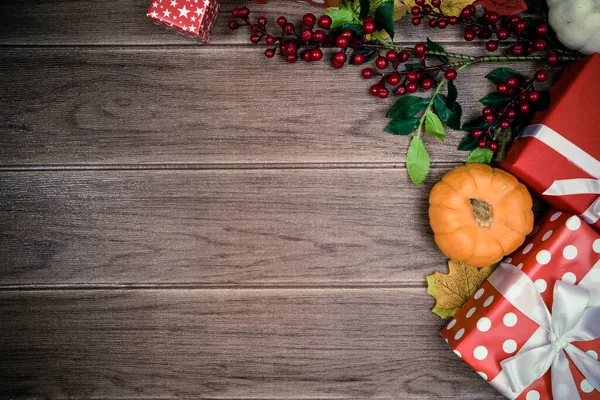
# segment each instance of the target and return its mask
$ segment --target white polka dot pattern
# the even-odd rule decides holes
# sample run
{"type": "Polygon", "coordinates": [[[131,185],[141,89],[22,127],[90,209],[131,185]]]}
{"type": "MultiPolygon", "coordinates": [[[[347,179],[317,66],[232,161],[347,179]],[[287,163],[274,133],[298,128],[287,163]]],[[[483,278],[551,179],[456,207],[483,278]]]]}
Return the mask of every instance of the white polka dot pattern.
{"type": "Polygon", "coordinates": [[[462,356],[460,352],[456,350],[453,350],[456,355],[460,358],[462,359],[462,356]]]}
{"type": "Polygon", "coordinates": [[[487,381],[488,379],[488,378],[487,374],[486,374],[482,372],[477,372],[477,374],[479,374],[483,379],[487,381]]]}
{"type": "Polygon", "coordinates": [[[594,241],[592,247],[594,252],[600,254],[600,238],[594,241]]]}
{"type": "Polygon", "coordinates": [[[528,244],[523,248],[522,253],[525,254],[529,253],[533,247],[533,245],[534,244],[530,243],[528,244]]]}
{"type": "Polygon", "coordinates": [[[464,334],[465,330],[466,329],[462,328],[458,331],[457,332],[454,337],[455,340],[459,340],[464,334]]]}
{"type": "Polygon", "coordinates": [[[563,250],[563,257],[568,260],[572,260],[576,258],[578,253],[576,246],[572,245],[567,245],[563,250]]]}
{"type": "Polygon", "coordinates": [[[490,319],[486,317],[483,317],[479,319],[476,324],[477,328],[480,332],[485,332],[489,331],[492,325],[492,324],[490,319]]]}
{"type": "Polygon", "coordinates": [[[580,385],[580,389],[585,393],[591,393],[594,389],[594,388],[585,378],[581,383],[580,385]]]}
{"type": "Polygon", "coordinates": [[[535,390],[530,390],[532,391],[527,392],[526,396],[526,400],[540,400],[540,396],[539,392],[535,390]]]}
{"type": "Polygon", "coordinates": [[[542,240],[542,242],[547,240],[548,239],[552,236],[553,232],[554,231],[550,230],[546,232],[543,236],[541,240],[542,240]]]}
{"type": "Polygon", "coordinates": [[[488,351],[486,347],[482,346],[478,346],[474,349],[473,354],[473,355],[476,359],[481,361],[482,360],[486,359],[488,355],[488,351]]]}
{"type": "Polygon", "coordinates": [[[485,306],[483,307],[488,307],[493,301],[494,300],[494,296],[489,296],[485,301],[483,305],[485,306]]]}
{"type": "Polygon", "coordinates": [[[453,328],[457,322],[456,319],[454,319],[447,325],[447,329],[449,330],[453,328]]]}
{"type": "Polygon", "coordinates": [[[544,293],[547,288],[547,283],[544,279],[540,278],[541,279],[537,279],[534,283],[539,293],[544,293]]]}
{"type": "Polygon", "coordinates": [[[481,288],[475,293],[474,297],[475,299],[479,299],[484,293],[484,289],[482,288],[481,288]]]}
{"type": "Polygon", "coordinates": [[[571,272],[567,272],[562,276],[562,280],[567,283],[574,284],[576,283],[577,279],[577,278],[575,274],[571,272]]]}
{"type": "Polygon", "coordinates": [[[569,230],[574,231],[578,230],[580,228],[581,224],[581,220],[579,217],[575,216],[571,216],[566,222],[566,226],[569,230]]]}
{"type": "Polygon", "coordinates": [[[569,388],[566,384],[562,383],[559,383],[557,387],[557,396],[560,398],[567,398],[567,397],[569,394],[569,388]]]}
{"type": "Polygon", "coordinates": [[[503,322],[505,326],[510,327],[514,327],[517,323],[518,319],[515,313],[509,312],[503,317],[503,322]]]}
{"type": "Polygon", "coordinates": [[[472,307],[468,312],[467,311],[466,318],[470,318],[476,311],[476,307],[472,307]]]}
{"type": "Polygon", "coordinates": [[[559,218],[562,214],[562,212],[558,212],[554,213],[550,218],[550,221],[554,221],[559,218]]]}
{"type": "Polygon", "coordinates": [[[502,346],[504,352],[510,354],[514,353],[515,352],[517,348],[517,344],[514,340],[510,339],[505,341],[504,342],[502,346]]]}
{"type": "Polygon", "coordinates": [[[551,260],[551,254],[549,251],[545,250],[540,250],[536,255],[536,260],[539,264],[544,265],[548,264],[551,260]]]}

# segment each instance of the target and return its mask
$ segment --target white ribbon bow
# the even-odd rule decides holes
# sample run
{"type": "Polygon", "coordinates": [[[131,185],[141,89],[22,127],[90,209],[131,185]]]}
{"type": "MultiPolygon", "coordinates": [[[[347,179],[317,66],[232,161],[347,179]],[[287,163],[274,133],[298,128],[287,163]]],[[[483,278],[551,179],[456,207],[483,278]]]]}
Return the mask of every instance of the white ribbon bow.
{"type": "MultiPolygon", "coordinates": [[[[547,126],[540,124],[535,124],[527,127],[522,134],[523,137],[533,137],[542,142],[566,158],[571,163],[596,179],[582,178],[561,180],[557,180],[542,194],[549,196],[561,196],[583,194],[596,194],[600,195],[600,161],[595,158],[558,133],[547,126]]],[[[581,216],[588,224],[593,224],[600,219],[600,196],[581,216]]]]}
{"type": "Polygon", "coordinates": [[[540,326],[541,333],[545,333],[537,343],[528,343],[514,356],[504,360],[500,364],[513,393],[520,393],[551,369],[553,399],[580,400],[575,381],[570,370],[566,353],[591,386],[600,392],[600,362],[590,355],[575,346],[571,342],[592,340],[600,338],[600,293],[593,292],[581,286],[577,286],[558,280],[554,287],[554,302],[550,313],[532,280],[519,269],[510,264],[502,263],[500,268],[490,276],[489,281],[512,305],[540,326]]]}

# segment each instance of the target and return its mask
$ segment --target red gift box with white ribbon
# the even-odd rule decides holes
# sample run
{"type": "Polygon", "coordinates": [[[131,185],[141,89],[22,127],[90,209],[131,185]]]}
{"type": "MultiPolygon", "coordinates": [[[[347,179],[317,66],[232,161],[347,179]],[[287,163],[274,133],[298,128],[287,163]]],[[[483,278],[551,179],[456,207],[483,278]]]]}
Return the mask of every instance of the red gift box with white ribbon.
{"type": "Polygon", "coordinates": [[[600,130],[596,115],[600,102],[600,54],[596,53],[568,66],[558,81],[550,90],[550,104],[548,110],[535,116],[532,122],[515,141],[501,164],[502,168],[512,173],[536,192],[543,200],[554,208],[580,215],[589,224],[600,232],[600,130]]]}
{"type": "Polygon", "coordinates": [[[158,24],[170,28],[180,35],[198,40],[203,43],[207,43],[219,10],[219,3],[215,0],[153,0],[146,15],[158,24]]]}
{"type": "Polygon", "coordinates": [[[552,211],[546,215],[521,247],[501,264],[441,331],[449,346],[483,378],[508,398],[521,400],[560,399],[600,400],[600,363],[597,358],[600,353],[600,235],[577,216],[556,211],[552,211]]]}

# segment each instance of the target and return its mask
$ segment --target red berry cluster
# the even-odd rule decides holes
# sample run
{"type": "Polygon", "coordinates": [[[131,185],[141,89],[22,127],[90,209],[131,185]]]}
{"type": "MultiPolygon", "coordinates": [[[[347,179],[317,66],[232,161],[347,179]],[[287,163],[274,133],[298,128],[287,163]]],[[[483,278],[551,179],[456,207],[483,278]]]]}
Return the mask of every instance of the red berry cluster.
{"type": "Polygon", "coordinates": [[[482,148],[489,147],[490,150],[495,151],[499,148],[494,138],[493,130],[497,127],[503,130],[509,129],[512,120],[516,118],[518,113],[525,114],[531,112],[530,103],[537,103],[540,99],[540,93],[532,88],[534,81],[543,82],[547,79],[548,75],[546,71],[542,69],[537,71],[532,79],[527,82],[523,82],[519,77],[513,76],[508,77],[504,83],[497,83],[496,92],[502,95],[512,96],[509,102],[500,109],[495,110],[491,107],[487,106],[483,108],[482,115],[485,122],[491,125],[486,129],[475,129],[471,131],[472,138],[479,139],[477,143],[478,147],[482,148]]]}
{"type": "Polygon", "coordinates": [[[549,32],[548,26],[543,23],[536,24],[535,29],[528,29],[527,22],[517,15],[507,16],[501,16],[497,12],[485,10],[483,14],[478,17],[475,5],[467,5],[461,12],[459,17],[449,17],[444,15],[439,8],[441,0],[432,0],[431,5],[425,4],[425,0],[415,0],[416,5],[411,10],[413,26],[421,24],[423,17],[429,16],[428,25],[433,28],[445,29],[449,25],[453,25],[459,22],[464,23],[464,39],[471,42],[476,38],[489,39],[485,45],[488,52],[498,51],[499,43],[511,38],[516,41],[504,50],[506,55],[518,56],[529,55],[535,52],[547,51],[547,63],[554,64],[558,62],[558,57],[556,53],[549,51],[547,42],[544,38],[549,32]]]}

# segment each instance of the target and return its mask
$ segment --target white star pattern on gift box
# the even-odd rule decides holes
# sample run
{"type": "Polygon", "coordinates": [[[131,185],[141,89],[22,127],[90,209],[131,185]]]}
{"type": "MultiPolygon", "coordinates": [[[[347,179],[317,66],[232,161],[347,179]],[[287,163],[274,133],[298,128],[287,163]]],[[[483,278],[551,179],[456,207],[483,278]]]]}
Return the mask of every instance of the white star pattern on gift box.
{"type": "Polygon", "coordinates": [[[184,6],[183,7],[178,9],[180,13],[180,15],[178,16],[182,17],[182,16],[186,18],[188,17],[187,14],[188,14],[190,10],[187,9],[184,4],[184,6]]]}
{"type": "Polygon", "coordinates": [[[148,11],[147,16],[166,25],[180,30],[182,34],[189,31],[192,35],[184,34],[184,36],[192,36],[202,41],[206,41],[209,39],[211,30],[219,8],[218,4],[210,0],[151,0],[150,7],[148,11]],[[188,3],[195,5],[188,8],[188,3]]]}

